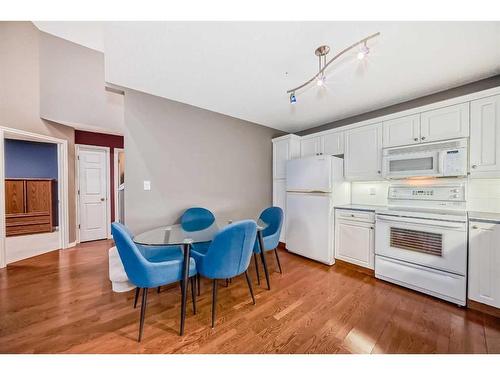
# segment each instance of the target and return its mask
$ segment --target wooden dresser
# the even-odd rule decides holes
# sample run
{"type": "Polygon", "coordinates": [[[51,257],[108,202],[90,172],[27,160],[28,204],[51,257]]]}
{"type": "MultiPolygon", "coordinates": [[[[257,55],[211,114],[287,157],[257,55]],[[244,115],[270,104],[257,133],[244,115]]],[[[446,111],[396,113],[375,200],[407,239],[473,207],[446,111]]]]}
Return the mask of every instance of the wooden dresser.
{"type": "Polygon", "coordinates": [[[54,229],[55,215],[57,212],[57,205],[56,180],[50,179],[5,179],[6,231],[7,236],[25,235],[37,233],[52,232],[54,229]]]}

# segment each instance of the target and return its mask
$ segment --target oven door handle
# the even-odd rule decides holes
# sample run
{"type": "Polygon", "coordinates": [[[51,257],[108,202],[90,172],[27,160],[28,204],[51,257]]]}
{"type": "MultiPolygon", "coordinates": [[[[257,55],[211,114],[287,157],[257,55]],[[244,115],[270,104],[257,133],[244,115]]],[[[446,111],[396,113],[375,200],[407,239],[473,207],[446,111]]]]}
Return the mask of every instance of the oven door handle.
{"type": "MultiPolygon", "coordinates": [[[[396,219],[389,219],[380,215],[377,215],[375,220],[380,221],[397,223],[401,224],[402,223],[408,224],[421,225],[430,226],[434,228],[457,229],[461,229],[465,230],[465,223],[461,223],[443,222],[430,219],[433,222],[416,221],[413,219],[411,219],[400,217],[396,219]]],[[[429,219],[421,219],[426,221],[429,219]]]]}

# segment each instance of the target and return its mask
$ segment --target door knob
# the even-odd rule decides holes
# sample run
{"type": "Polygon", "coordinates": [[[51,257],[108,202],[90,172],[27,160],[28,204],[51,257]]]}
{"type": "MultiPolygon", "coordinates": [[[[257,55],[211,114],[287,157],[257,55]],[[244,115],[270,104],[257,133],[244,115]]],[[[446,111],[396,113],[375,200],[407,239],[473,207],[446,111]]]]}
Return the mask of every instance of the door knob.
{"type": "Polygon", "coordinates": [[[105,198],[100,198],[100,201],[105,201],[105,198]]]}

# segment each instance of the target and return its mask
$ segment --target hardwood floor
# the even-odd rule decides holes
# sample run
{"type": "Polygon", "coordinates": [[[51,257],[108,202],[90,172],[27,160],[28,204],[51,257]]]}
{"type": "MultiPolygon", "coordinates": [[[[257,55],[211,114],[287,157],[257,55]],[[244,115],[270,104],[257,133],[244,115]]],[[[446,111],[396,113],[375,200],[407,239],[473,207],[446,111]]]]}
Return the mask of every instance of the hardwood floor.
{"type": "Polygon", "coordinates": [[[228,288],[220,285],[216,328],[210,329],[211,288],[207,280],[202,285],[202,294],[198,301],[198,314],[194,316],[189,307],[184,338],[179,336],[180,292],[178,285],[163,288],[160,294],[150,290],[143,342],[137,343],[140,308],[133,309],[134,292],[113,293],[108,278],[107,249],[112,246],[110,240],[80,244],[74,249],[53,252],[15,263],[0,271],[0,353],[500,353],[500,319],[450,304],[379,280],[355,270],[337,265],[328,267],[280,250],[284,275],[278,274],[273,253],[267,254],[271,273],[272,291],[266,291],[264,279],[257,287],[253,262],[250,268],[258,305],[252,305],[244,276],[233,279],[228,288]]]}

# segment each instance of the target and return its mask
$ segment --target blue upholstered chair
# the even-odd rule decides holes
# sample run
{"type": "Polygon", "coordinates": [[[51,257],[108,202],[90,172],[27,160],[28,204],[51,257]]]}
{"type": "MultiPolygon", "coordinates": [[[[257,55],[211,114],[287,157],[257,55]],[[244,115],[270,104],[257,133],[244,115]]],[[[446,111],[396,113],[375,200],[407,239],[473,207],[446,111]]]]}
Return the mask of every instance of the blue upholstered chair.
{"type": "Polygon", "coordinates": [[[250,262],[257,231],[255,221],[251,220],[244,220],[229,225],[218,232],[205,253],[200,253],[195,250],[191,252],[196,261],[199,274],[213,280],[212,311],[212,327],[214,327],[215,322],[217,291],[217,280],[231,278],[239,275],[245,273],[246,279],[253,302],[255,304],[251,281],[247,271],[250,262]]]}
{"type": "MultiPolygon", "coordinates": [[[[181,217],[181,226],[184,230],[188,232],[199,231],[207,228],[211,226],[215,221],[215,217],[211,211],[205,208],[199,207],[193,207],[186,210],[181,217]]],[[[206,253],[211,242],[205,242],[203,243],[197,243],[192,245],[193,250],[199,253],[206,253]]],[[[200,276],[198,273],[197,278],[197,283],[198,295],[200,295],[201,289],[201,285],[200,276]]]]}
{"type": "MultiPolygon", "coordinates": [[[[265,209],[261,214],[259,218],[268,225],[262,232],[264,248],[264,253],[268,251],[274,250],[280,273],[282,273],[282,269],[277,249],[279,242],[280,235],[283,222],[283,210],[279,207],[273,206],[265,209]]],[[[260,279],[257,260],[257,254],[261,253],[259,242],[256,239],[254,246],[254,259],[258,282],[260,283],[260,279]]]]}
{"type": "MultiPolygon", "coordinates": [[[[130,232],[125,226],[116,222],[112,224],[112,234],[119,254],[126,273],[129,279],[136,287],[136,300],[141,289],[143,290],[141,309],[139,334],[138,341],[142,339],[147,300],[148,288],[155,288],[182,280],[183,276],[183,256],[182,251],[178,248],[166,248],[139,247],[133,242],[130,232]]],[[[190,257],[190,269],[189,276],[191,279],[191,284],[193,303],[193,309],[196,313],[195,288],[194,276],[196,275],[196,265],[194,259],[190,257]]]]}

